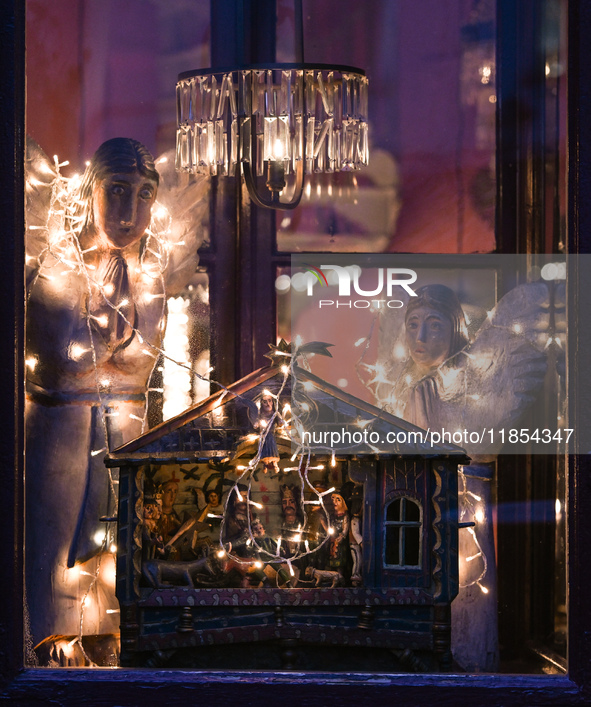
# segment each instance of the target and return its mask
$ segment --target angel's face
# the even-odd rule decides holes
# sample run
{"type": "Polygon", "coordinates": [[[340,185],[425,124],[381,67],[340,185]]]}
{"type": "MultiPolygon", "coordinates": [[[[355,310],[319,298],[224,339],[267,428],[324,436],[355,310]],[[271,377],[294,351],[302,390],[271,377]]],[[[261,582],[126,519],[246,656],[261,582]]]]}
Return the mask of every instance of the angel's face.
{"type": "Polygon", "coordinates": [[[94,223],[100,235],[107,243],[110,248],[124,248],[137,242],[144,234],[150,223],[151,217],[151,209],[156,197],[157,185],[155,181],[145,177],[137,171],[130,173],[113,173],[96,183],[93,192],[93,209],[94,223]]]}
{"type": "Polygon", "coordinates": [[[430,306],[420,306],[413,310],[406,320],[406,340],[413,361],[421,368],[430,369],[438,366],[445,361],[449,354],[452,334],[452,322],[445,316],[430,306]]]}

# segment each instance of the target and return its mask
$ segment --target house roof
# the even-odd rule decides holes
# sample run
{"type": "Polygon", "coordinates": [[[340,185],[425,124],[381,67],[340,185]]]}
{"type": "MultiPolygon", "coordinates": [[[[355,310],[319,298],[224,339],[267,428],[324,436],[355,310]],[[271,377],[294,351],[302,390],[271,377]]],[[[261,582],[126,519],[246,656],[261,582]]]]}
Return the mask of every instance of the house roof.
{"type": "Polygon", "coordinates": [[[259,369],[217,392],[178,415],[158,425],[109,454],[106,463],[113,467],[125,459],[156,455],[160,458],[186,457],[228,455],[235,451],[238,440],[253,431],[251,427],[253,410],[256,417],[255,401],[266,388],[286,402],[291,398],[293,407],[301,420],[304,408],[314,408],[313,423],[298,425],[294,418],[294,452],[298,445],[298,433],[311,431],[306,440],[313,453],[362,454],[465,455],[464,450],[452,444],[431,444],[424,430],[344,391],[298,366],[294,366],[293,375],[287,374],[276,364],[259,369]],[[346,430],[358,440],[365,430],[372,430],[374,443],[350,441],[348,447],[335,443],[336,435],[346,430]]]}

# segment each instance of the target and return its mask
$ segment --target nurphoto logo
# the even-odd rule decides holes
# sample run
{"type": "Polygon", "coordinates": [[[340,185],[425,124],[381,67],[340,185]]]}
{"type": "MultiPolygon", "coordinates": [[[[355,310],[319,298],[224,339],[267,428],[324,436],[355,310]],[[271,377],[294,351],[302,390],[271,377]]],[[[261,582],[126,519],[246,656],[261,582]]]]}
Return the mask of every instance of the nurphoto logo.
{"type": "MultiPolygon", "coordinates": [[[[339,297],[351,298],[351,285],[356,294],[362,297],[377,297],[385,291],[388,298],[392,298],[395,287],[401,287],[410,297],[415,297],[417,293],[410,287],[417,279],[417,274],[414,270],[407,268],[372,268],[372,272],[376,273],[377,281],[372,289],[363,289],[359,281],[362,270],[359,266],[320,265],[320,268],[305,264],[305,270],[313,275],[307,281],[307,296],[313,296],[314,285],[318,282],[322,288],[329,286],[325,271],[331,271],[336,275],[339,297]]],[[[354,307],[360,309],[373,307],[380,309],[384,303],[390,309],[398,309],[404,306],[404,301],[393,299],[382,299],[374,300],[360,299],[344,301],[338,300],[320,299],[318,307],[354,307]]]]}

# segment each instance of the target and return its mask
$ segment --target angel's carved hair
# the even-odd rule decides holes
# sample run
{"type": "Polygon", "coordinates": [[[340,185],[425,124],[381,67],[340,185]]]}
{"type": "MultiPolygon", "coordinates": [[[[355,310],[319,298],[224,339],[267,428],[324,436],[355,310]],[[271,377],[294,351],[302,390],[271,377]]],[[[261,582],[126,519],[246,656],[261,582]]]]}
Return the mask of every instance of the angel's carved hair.
{"type": "Polygon", "coordinates": [[[459,300],[455,292],[446,286],[438,284],[424,286],[416,290],[416,297],[411,298],[405,313],[405,324],[412,312],[419,307],[424,306],[431,307],[445,316],[452,322],[452,332],[448,357],[453,356],[463,349],[469,342],[469,337],[464,313],[459,300]]]}
{"type": "Polygon", "coordinates": [[[79,190],[80,210],[79,215],[84,216],[83,230],[93,225],[93,212],[92,195],[96,182],[116,173],[129,174],[137,171],[142,176],[159,183],[159,175],[155,167],[153,156],[143,144],[134,139],[117,137],[106,141],[97,149],[85,171],[79,190]]]}

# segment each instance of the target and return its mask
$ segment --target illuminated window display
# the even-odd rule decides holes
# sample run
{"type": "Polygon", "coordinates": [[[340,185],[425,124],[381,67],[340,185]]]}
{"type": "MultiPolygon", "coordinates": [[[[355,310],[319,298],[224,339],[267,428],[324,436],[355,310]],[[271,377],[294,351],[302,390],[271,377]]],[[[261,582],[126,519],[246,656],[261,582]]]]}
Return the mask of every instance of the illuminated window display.
{"type": "MultiPolygon", "coordinates": [[[[509,228],[495,228],[497,78],[494,3],[447,2],[424,17],[419,8],[393,8],[376,0],[347,21],[331,22],[335,3],[304,8],[306,61],[363,67],[369,79],[369,165],[353,177],[314,175],[304,183],[301,205],[288,214],[258,211],[232,178],[209,178],[200,193],[183,204],[202,203],[201,225],[163,235],[182,209],[165,204],[172,221],[158,209],[170,173],[158,159],[173,149],[176,128],[174,86],[178,73],[217,64],[208,57],[220,38],[207,8],[192,8],[190,23],[178,5],[127,3],[79,4],[75,22],[57,2],[45,18],[43,3],[29,0],[29,134],[48,156],[46,176],[28,165],[35,216],[28,215],[27,258],[32,277],[28,303],[27,386],[29,412],[27,439],[27,551],[34,568],[36,551],[49,558],[43,544],[61,546],[59,577],[28,579],[27,602],[33,648],[55,633],[63,638],[27,657],[44,665],[114,665],[118,659],[119,611],[112,574],[116,549],[118,466],[103,464],[103,455],[168,421],[264,365],[264,353],[282,337],[293,341],[287,292],[300,286],[290,267],[291,252],[511,252],[509,228]],[[104,252],[138,248],[135,254],[104,259],[84,235],[70,233],[69,196],[47,203],[42,194],[54,181],[70,192],[98,145],[120,135],[135,139],[155,156],[159,190],[138,199],[150,203],[151,214],[135,244],[112,244],[104,252]],[[96,280],[104,290],[82,306],[80,337],[70,327],[55,350],[68,352],[74,383],[63,386],[54,374],[60,368],[51,353],[55,330],[45,304],[71,296],[76,310],[96,280]],[[76,64],[50,96],[43,56],[68,36],[78,58],[57,52],[63,65],[76,64]],[[182,277],[158,290],[168,244],[177,240],[182,277]],[[101,476],[105,482],[97,493],[111,499],[92,517],[80,510],[95,493],[90,484],[101,476]],[[135,266],[159,270],[147,293],[137,294],[135,266]],[[128,364],[113,386],[111,359],[101,360],[101,346],[128,364]],[[52,228],[67,232],[62,243],[49,242],[44,231],[48,213],[52,228]],[[67,610],[51,595],[56,582],[66,588],[67,610]],[[92,647],[107,633],[115,637],[104,655],[92,647]],[[48,120],[32,109],[36,101],[48,106],[48,120]],[[84,427],[84,455],[72,441],[84,427]],[[86,551],[75,550],[73,536],[84,536],[86,551]],[[147,326],[139,322],[148,307],[155,311],[147,326]],[[105,290],[116,279],[117,303],[105,290]],[[65,391],[73,400],[54,402],[65,391]],[[86,382],[79,370],[86,361],[86,382]],[[190,24],[197,32],[179,31],[190,24]]],[[[289,417],[281,409],[250,499],[264,505],[258,486],[266,476],[274,481],[270,515],[247,514],[248,538],[263,548],[247,558],[255,568],[242,576],[239,562],[230,581],[218,566],[233,559],[207,555],[202,548],[234,542],[224,527],[241,516],[226,505],[240,498],[213,463],[238,465],[229,446],[229,459],[196,460],[195,484],[186,475],[192,468],[180,460],[170,480],[154,460],[142,467],[141,507],[137,520],[143,569],[137,576],[143,592],[219,581],[224,589],[265,590],[272,580],[286,594],[310,586],[350,591],[369,586],[363,569],[370,535],[376,543],[375,572],[388,587],[388,572],[420,573],[430,567],[430,503],[398,487],[379,501],[369,537],[364,514],[352,510],[368,497],[353,498],[348,463],[336,454],[342,503],[336,494],[324,524],[335,531],[334,558],[300,567],[286,561],[287,543],[306,543],[285,538],[277,551],[286,510],[308,532],[298,517],[298,473],[285,473],[293,452],[281,444],[281,426],[289,417]],[[163,563],[200,563],[183,574],[163,563]],[[339,536],[347,539],[346,563],[341,555],[339,536]],[[170,557],[172,545],[181,547],[179,558],[170,557]]],[[[472,650],[465,634],[451,637],[454,670],[560,672],[566,667],[566,464],[560,455],[516,460],[503,456],[492,467],[459,464],[459,522],[477,524],[459,532],[459,584],[471,598],[461,609],[456,627],[469,626],[481,648],[472,650]],[[512,532],[522,527],[512,547],[512,532]]],[[[519,244],[521,251],[564,251],[564,51],[554,35],[543,64],[548,129],[556,142],[546,146],[548,214],[554,208],[537,240],[519,244]]],[[[309,357],[310,372],[350,395],[427,430],[433,400],[394,393],[406,383],[391,371],[373,386],[353,366],[335,381],[326,374],[329,358],[309,357]]],[[[547,375],[540,367],[533,396],[540,419],[565,413],[566,396],[559,383],[536,385],[547,375]]],[[[291,5],[280,1],[274,61],[293,61],[290,37],[294,21],[291,5]]],[[[333,354],[357,361],[362,349],[343,331],[338,340],[319,335],[306,339],[334,343],[333,354]]],[[[270,421],[263,400],[250,434],[258,434],[270,421]]],[[[552,344],[545,370],[566,367],[552,344]]],[[[499,282],[491,310],[516,283],[499,282]]],[[[364,359],[369,366],[384,363],[378,355],[364,359]]],[[[416,345],[413,372],[424,354],[416,345]]],[[[330,469],[331,451],[319,462],[330,469]]],[[[318,473],[312,485],[328,482],[318,473]]],[[[321,542],[331,545],[327,528],[321,542]]]]}

